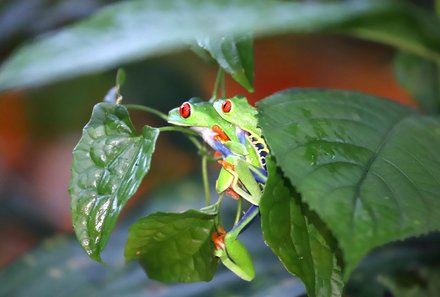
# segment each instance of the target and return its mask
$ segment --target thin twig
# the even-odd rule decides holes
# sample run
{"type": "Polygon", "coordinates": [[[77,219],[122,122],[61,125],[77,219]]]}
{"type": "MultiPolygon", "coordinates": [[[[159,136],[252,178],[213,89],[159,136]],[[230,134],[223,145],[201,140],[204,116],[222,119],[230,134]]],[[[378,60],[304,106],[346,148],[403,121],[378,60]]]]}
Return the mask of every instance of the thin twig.
{"type": "MultiPolygon", "coordinates": [[[[436,65],[437,63],[437,85],[438,83],[437,90],[437,107],[440,107],[440,60],[437,60],[436,65]]],[[[440,18],[440,0],[435,0],[434,4],[435,6],[435,11],[437,18],[440,18]]]]}
{"type": "Polygon", "coordinates": [[[239,198],[238,203],[238,205],[235,219],[234,226],[238,223],[241,217],[242,208],[243,200],[242,198],[239,198]]]}
{"type": "Polygon", "coordinates": [[[165,121],[168,121],[168,116],[165,114],[153,108],[148,107],[143,105],[132,104],[123,105],[127,108],[130,109],[131,109],[143,111],[154,114],[155,115],[159,117],[165,121]]]}
{"type": "Polygon", "coordinates": [[[214,86],[213,91],[211,98],[211,100],[213,100],[217,99],[218,95],[218,91],[221,80],[221,78],[223,75],[223,69],[220,67],[219,67],[216,78],[214,86]]]}
{"type": "Polygon", "coordinates": [[[225,76],[224,71],[222,71],[221,76],[221,97],[224,98],[226,97],[226,89],[225,76]]]}
{"type": "Polygon", "coordinates": [[[202,157],[202,172],[203,182],[205,193],[205,205],[208,206],[211,204],[210,190],[208,177],[207,166],[207,157],[208,156],[204,155],[202,157]]]}

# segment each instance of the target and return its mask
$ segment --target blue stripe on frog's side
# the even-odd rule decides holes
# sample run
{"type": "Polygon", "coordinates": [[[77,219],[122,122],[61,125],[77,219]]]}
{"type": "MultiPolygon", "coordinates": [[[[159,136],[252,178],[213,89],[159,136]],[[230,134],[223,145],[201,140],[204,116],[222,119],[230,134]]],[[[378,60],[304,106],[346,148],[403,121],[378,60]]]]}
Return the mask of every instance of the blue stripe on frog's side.
{"type": "Polygon", "coordinates": [[[223,158],[225,158],[231,155],[232,154],[231,150],[224,145],[224,144],[217,140],[214,140],[212,143],[212,148],[216,151],[220,152],[221,153],[223,158]]]}
{"type": "Polygon", "coordinates": [[[236,127],[236,134],[238,139],[242,145],[246,146],[246,132],[238,127],[236,127]]]}
{"type": "Polygon", "coordinates": [[[251,205],[247,211],[241,218],[238,223],[233,226],[233,228],[228,232],[232,232],[239,228],[244,228],[240,230],[239,233],[240,234],[244,231],[249,227],[251,222],[259,215],[259,207],[255,205],[251,205]],[[244,227],[241,225],[245,222],[246,222],[244,227]]]}

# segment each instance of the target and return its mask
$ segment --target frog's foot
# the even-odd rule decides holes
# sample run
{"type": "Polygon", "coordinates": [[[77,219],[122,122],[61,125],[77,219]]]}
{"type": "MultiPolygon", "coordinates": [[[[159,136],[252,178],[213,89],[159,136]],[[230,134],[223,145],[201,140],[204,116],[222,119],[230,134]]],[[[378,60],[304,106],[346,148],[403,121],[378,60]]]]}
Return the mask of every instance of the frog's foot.
{"type": "Polygon", "coordinates": [[[214,139],[222,142],[230,141],[230,139],[222,129],[218,125],[214,125],[211,130],[217,134],[214,137],[214,139]]]}
{"type": "Polygon", "coordinates": [[[221,256],[226,254],[226,247],[224,241],[226,234],[226,232],[223,227],[219,226],[217,229],[217,231],[211,234],[211,239],[215,246],[214,251],[214,255],[217,257],[221,257],[221,256]]]}
{"type": "Polygon", "coordinates": [[[224,193],[236,200],[238,200],[242,197],[240,195],[231,188],[229,188],[225,190],[224,193]]]}
{"type": "Polygon", "coordinates": [[[216,151],[213,153],[213,157],[215,158],[219,158],[222,157],[222,153],[218,151],[216,151]]]}
{"type": "Polygon", "coordinates": [[[218,160],[218,163],[222,165],[226,170],[235,172],[235,166],[231,163],[224,160],[218,160]]]}

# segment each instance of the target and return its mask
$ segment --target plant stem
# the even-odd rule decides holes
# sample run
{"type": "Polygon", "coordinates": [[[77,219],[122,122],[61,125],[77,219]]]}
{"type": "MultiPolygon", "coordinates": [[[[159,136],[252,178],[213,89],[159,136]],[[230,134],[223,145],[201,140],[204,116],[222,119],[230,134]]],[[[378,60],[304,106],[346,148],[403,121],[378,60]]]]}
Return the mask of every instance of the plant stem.
{"type": "MultiPolygon", "coordinates": [[[[436,65],[437,63],[437,85],[438,83],[437,90],[437,96],[438,102],[437,106],[440,107],[440,101],[439,103],[440,97],[440,60],[437,60],[436,65]]],[[[434,1],[435,9],[435,13],[438,19],[439,17],[440,19],[440,0],[436,0],[434,1]]]]}
{"type": "Polygon", "coordinates": [[[202,151],[203,150],[203,146],[201,142],[197,140],[194,136],[188,136],[189,140],[194,144],[199,151],[202,151]]]}
{"type": "Polygon", "coordinates": [[[222,75],[221,81],[222,87],[222,98],[225,98],[226,96],[226,84],[225,77],[225,73],[223,70],[222,75]]]}
{"type": "Polygon", "coordinates": [[[235,219],[234,224],[234,226],[238,223],[241,217],[242,207],[243,201],[242,203],[243,199],[241,197],[238,201],[238,205],[235,219]]]}
{"type": "Polygon", "coordinates": [[[213,100],[217,99],[219,86],[220,86],[221,78],[222,77],[224,77],[223,70],[221,67],[219,67],[216,78],[214,86],[213,91],[211,98],[211,100],[213,100]]]}
{"type": "Polygon", "coordinates": [[[197,132],[194,131],[187,128],[182,127],[178,126],[163,126],[165,127],[161,127],[158,129],[162,132],[180,132],[190,136],[198,136],[197,132]]]}
{"type": "Polygon", "coordinates": [[[434,2],[435,8],[435,12],[437,17],[440,17],[440,0],[435,0],[435,4],[434,2]]]}
{"type": "Polygon", "coordinates": [[[202,174],[205,196],[205,206],[209,206],[211,203],[210,190],[208,177],[207,164],[208,160],[212,159],[208,152],[205,145],[203,145],[200,141],[196,139],[197,133],[189,129],[183,127],[175,126],[166,126],[158,128],[162,132],[170,131],[175,132],[181,132],[185,134],[191,142],[195,145],[199,152],[202,157],[202,163],[201,161],[202,170],[202,174]]]}
{"type": "Polygon", "coordinates": [[[223,71],[221,75],[222,76],[221,79],[221,97],[224,98],[226,97],[226,91],[225,76],[223,71]]]}
{"type": "Polygon", "coordinates": [[[160,126],[159,131],[164,132],[180,132],[187,136],[188,138],[195,146],[200,152],[204,150],[204,148],[200,141],[198,141],[195,137],[199,135],[195,132],[189,129],[177,126],[164,126],[166,127],[161,127],[160,126]]]}
{"type": "Polygon", "coordinates": [[[127,107],[125,108],[131,109],[143,111],[154,114],[155,115],[159,117],[165,121],[168,121],[168,116],[165,114],[157,110],[146,106],[134,104],[128,104],[123,106],[127,107]]]}
{"type": "Polygon", "coordinates": [[[207,157],[208,156],[204,155],[202,157],[202,171],[203,181],[205,193],[205,205],[208,206],[211,204],[210,190],[209,185],[207,167],[207,157]]]}

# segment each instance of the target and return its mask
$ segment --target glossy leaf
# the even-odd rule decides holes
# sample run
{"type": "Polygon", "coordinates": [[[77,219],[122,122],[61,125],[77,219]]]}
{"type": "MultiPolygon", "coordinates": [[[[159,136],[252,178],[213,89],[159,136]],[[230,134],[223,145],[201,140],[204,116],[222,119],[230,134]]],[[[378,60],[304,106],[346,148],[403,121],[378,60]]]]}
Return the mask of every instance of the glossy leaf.
{"type": "Polygon", "coordinates": [[[413,54],[409,54],[404,52],[401,52],[396,55],[394,62],[395,75],[398,82],[408,90],[420,104],[424,111],[431,114],[438,114],[440,111],[440,93],[438,71],[435,63],[413,54]]]}
{"type": "Polygon", "coordinates": [[[253,39],[251,34],[247,34],[237,37],[228,36],[224,37],[210,37],[200,38],[198,41],[198,45],[209,52],[210,54],[227,73],[231,74],[234,79],[250,92],[253,92],[254,66],[253,39]]]}
{"type": "Polygon", "coordinates": [[[261,201],[260,207],[263,236],[267,244],[279,258],[289,272],[301,279],[307,288],[308,297],[341,297],[343,284],[341,268],[338,266],[333,238],[316,215],[309,212],[301,202],[298,194],[290,187],[273,162],[268,162],[269,177],[261,201]]]}
{"type": "Polygon", "coordinates": [[[71,198],[71,209],[73,226],[77,237],[82,246],[89,256],[97,261],[101,261],[100,255],[108,240],[121,210],[126,203],[136,191],[143,178],[150,168],[150,163],[159,131],[157,129],[145,126],[141,135],[137,135],[125,106],[108,103],[100,103],[95,106],[90,120],[83,129],[83,134],[73,153],[72,174],[70,182],[69,191],[71,198]]]}
{"type": "Polygon", "coordinates": [[[193,210],[190,210],[183,213],[155,213],[140,219],[130,227],[128,239],[125,250],[125,257],[127,261],[134,260],[138,260],[147,273],[150,278],[165,282],[186,282],[207,281],[211,280],[217,269],[218,260],[213,256],[214,245],[211,239],[211,235],[215,230],[215,225],[216,213],[206,213],[193,210]]]}
{"type": "Polygon", "coordinates": [[[40,39],[21,48],[0,69],[0,90],[10,88],[36,85],[110,68],[120,64],[186,48],[190,44],[194,44],[197,38],[223,36],[235,36],[252,33],[257,37],[290,32],[305,32],[329,30],[350,34],[392,45],[432,59],[440,60],[440,21],[429,13],[411,6],[381,1],[330,3],[294,3],[286,1],[246,1],[224,0],[189,1],[169,0],[158,1],[152,0],[122,1],[107,7],[86,20],[40,39]]]}
{"type": "Polygon", "coordinates": [[[283,172],[300,193],[303,200],[327,225],[337,240],[342,250],[345,263],[344,277],[346,278],[362,257],[375,247],[391,241],[421,234],[440,229],[440,156],[437,149],[440,145],[440,119],[426,116],[387,100],[354,92],[322,90],[305,90],[297,89],[277,93],[259,102],[260,122],[265,137],[283,172]]]}

